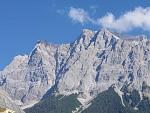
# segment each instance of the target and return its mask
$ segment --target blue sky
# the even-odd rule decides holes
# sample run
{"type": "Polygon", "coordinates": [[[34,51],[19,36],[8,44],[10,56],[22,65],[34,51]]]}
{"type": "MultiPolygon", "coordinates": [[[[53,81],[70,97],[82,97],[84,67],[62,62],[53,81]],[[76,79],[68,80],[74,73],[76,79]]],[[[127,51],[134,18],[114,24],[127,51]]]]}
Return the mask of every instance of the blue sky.
{"type": "MultiPolygon", "coordinates": [[[[95,30],[99,30],[102,26],[107,27],[113,30],[120,30],[120,32],[135,34],[145,33],[149,34],[149,25],[138,19],[137,22],[130,26],[122,27],[122,22],[126,22],[129,23],[129,21],[124,19],[124,15],[127,15],[127,18],[132,16],[137,13],[144,13],[145,21],[148,22],[150,20],[146,18],[149,16],[149,10],[150,2],[147,0],[0,0],[0,42],[1,40],[0,49],[0,69],[3,69],[6,65],[10,63],[14,56],[21,54],[29,54],[33,48],[37,40],[46,40],[52,43],[64,43],[71,42],[77,38],[83,28],[89,28],[95,30]],[[143,26],[146,26],[146,29],[143,29],[143,26]],[[106,23],[109,21],[107,25],[106,23]],[[126,29],[130,29],[129,31],[126,29]]],[[[135,21],[133,18],[131,21],[135,21]]]]}

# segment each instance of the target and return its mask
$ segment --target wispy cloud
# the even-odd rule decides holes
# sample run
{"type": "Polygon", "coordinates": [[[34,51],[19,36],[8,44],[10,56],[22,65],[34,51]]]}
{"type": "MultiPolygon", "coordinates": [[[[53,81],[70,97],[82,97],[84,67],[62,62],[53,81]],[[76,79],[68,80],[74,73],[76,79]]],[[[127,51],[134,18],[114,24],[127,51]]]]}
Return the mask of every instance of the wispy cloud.
{"type": "Polygon", "coordinates": [[[87,22],[92,22],[92,20],[89,15],[87,11],[83,10],[85,9],[71,7],[69,11],[68,15],[73,21],[78,22],[82,24],[83,24],[87,22]]]}
{"type": "Polygon", "coordinates": [[[64,15],[66,12],[66,10],[64,9],[57,9],[56,12],[61,15],[64,15]]]}
{"type": "Polygon", "coordinates": [[[116,17],[111,13],[108,13],[107,15],[103,17],[98,20],[98,23],[104,27],[117,30],[123,32],[125,32],[131,30],[135,28],[140,28],[144,30],[150,31],[150,7],[146,8],[138,7],[139,8],[135,8],[135,10],[127,12],[122,15],[118,18],[114,18],[116,17]]]}
{"type": "Polygon", "coordinates": [[[68,15],[73,21],[78,22],[82,24],[87,23],[87,22],[101,26],[105,28],[107,28],[122,32],[127,32],[136,28],[140,28],[147,31],[150,31],[150,7],[145,8],[139,7],[134,9],[134,10],[126,12],[118,17],[117,19],[114,14],[110,13],[107,13],[105,16],[97,18],[98,19],[92,19],[94,18],[90,17],[88,12],[83,9],[79,8],[75,8],[71,7],[68,15]]]}
{"type": "Polygon", "coordinates": [[[98,6],[96,5],[91,5],[89,8],[91,12],[92,15],[93,13],[93,15],[97,12],[98,6]]]}

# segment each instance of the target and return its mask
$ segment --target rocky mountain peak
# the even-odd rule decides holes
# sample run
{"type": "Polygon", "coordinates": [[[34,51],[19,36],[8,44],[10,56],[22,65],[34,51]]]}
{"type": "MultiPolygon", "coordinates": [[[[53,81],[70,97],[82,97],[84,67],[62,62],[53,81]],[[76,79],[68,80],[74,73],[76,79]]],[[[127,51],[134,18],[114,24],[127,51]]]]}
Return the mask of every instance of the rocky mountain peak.
{"type": "Polygon", "coordinates": [[[95,32],[94,31],[90,29],[82,29],[82,34],[87,34],[95,32]]]}
{"type": "MultiPolygon", "coordinates": [[[[123,39],[114,33],[106,29],[103,29],[96,32],[88,29],[84,29],[79,37],[73,43],[69,44],[64,44],[60,45],[50,44],[44,41],[38,41],[30,55],[20,56],[15,57],[11,64],[9,65],[9,69],[5,69],[4,71],[0,72],[0,89],[5,90],[13,100],[20,100],[24,106],[24,104],[28,104],[33,101],[37,101],[42,98],[47,91],[51,91],[54,86],[56,87],[58,93],[65,95],[74,93],[83,94],[86,96],[80,100],[85,100],[89,97],[95,96],[101,92],[107,90],[110,86],[115,85],[120,90],[126,86],[131,89],[135,89],[142,92],[142,85],[144,81],[147,85],[148,83],[147,89],[150,83],[149,83],[150,61],[150,51],[149,53],[150,45],[148,44],[149,40],[144,36],[139,36],[140,40],[133,40],[123,39]]],[[[146,89],[145,92],[150,90],[146,89]]]]}

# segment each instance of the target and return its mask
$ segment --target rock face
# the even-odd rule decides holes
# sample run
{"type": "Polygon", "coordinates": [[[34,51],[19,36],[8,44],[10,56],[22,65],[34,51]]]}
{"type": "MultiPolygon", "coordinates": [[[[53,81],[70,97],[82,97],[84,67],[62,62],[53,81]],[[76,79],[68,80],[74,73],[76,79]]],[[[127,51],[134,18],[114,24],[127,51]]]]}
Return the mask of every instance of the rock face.
{"type": "Polygon", "coordinates": [[[70,44],[56,45],[40,41],[38,42],[33,50],[30,55],[16,56],[12,62],[2,71],[0,73],[0,89],[5,90],[13,100],[17,101],[19,100],[21,104],[25,105],[31,102],[40,100],[47,91],[51,89],[53,85],[57,86],[57,90],[60,94],[67,95],[74,93],[81,94],[81,98],[85,99],[89,97],[93,97],[103,91],[107,90],[110,86],[114,85],[121,91],[123,87],[127,87],[131,92],[134,88],[140,92],[142,98],[143,95],[150,96],[150,74],[149,76],[150,68],[150,43],[148,39],[144,36],[139,36],[133,39],[124,39],[117,36],[111,32],[105,29],[96,32],[88,29],[84,29],[79,38],[70,44]]]}
{"type": "Polygon", "coordinates": [[[26,113],[22,110],[21,110],[19,106],[15,105],[15,104],[8,96],[6,92],[0,90],[0,108],[5,108],[15,111],[17,113],[26,113]]]}

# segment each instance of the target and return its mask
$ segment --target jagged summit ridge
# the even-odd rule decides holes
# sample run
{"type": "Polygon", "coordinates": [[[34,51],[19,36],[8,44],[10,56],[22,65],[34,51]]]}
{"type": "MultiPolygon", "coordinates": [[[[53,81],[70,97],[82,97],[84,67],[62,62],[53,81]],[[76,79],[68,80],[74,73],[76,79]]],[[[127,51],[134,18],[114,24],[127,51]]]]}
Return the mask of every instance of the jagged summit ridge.
{"type": "Polygon", "coordinates": [[[118,90],[121,91],[122,87],[127,86],[131,90],[135,89],[143,93],[141,94],[149,96],[149,92],[150,80],[149,74],[150,68],[150,50],[149,40],[144,36],[139,36],[141,40],[130,40],[121,38],[105,28],[96,32],[88,29],[84,29],[77,40],[69,44],[56,45],[41,41],[38,41],[34,48],[29,55],[19,56],[15,57],[13,61],[0,73],[0,89],[5,90],[14,101],[19,100],[22,105],[30,104],[33,101],[38,101],[54,86],[56,86],[57,91],[59,94],[68,95],[74,93],[80,94],[80,97],[85,97],[80,99],[81,101],[94,97],[101,92],[107,90],[110,86],[115,85],[118,90]],[[146,88],[143,90],[143,84],[146,84],[146,88]]]}

